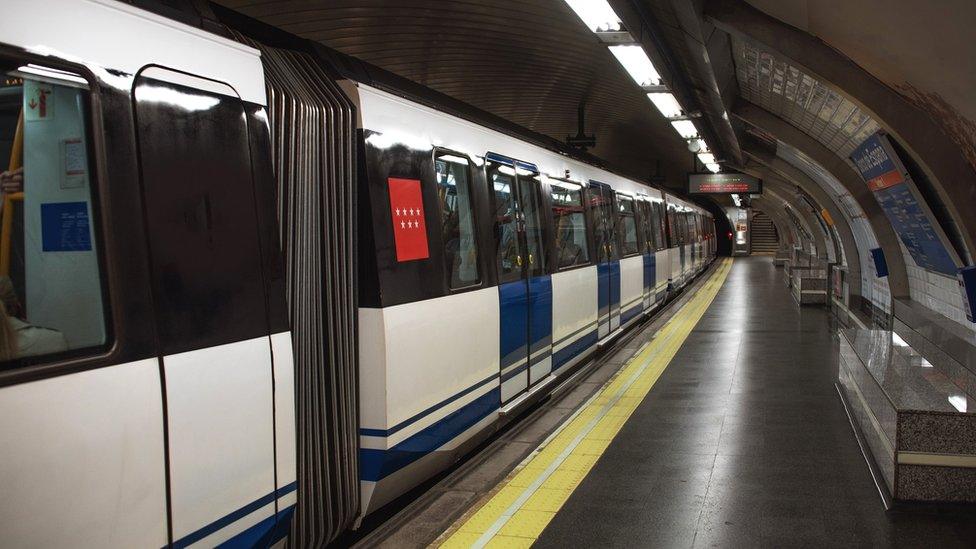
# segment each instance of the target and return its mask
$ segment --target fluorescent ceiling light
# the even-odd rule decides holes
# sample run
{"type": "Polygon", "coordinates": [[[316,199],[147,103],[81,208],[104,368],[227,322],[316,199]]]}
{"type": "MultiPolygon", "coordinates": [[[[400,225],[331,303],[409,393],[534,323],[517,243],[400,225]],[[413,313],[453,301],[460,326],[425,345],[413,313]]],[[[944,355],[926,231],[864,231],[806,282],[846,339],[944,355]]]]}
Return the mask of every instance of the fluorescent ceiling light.
{"type": "Polygon", "coordinates": [[[629,44],[627,45],[613,45],[609,46],[610,50],[635,82],[640,86],[646,86],[655,85],[660,82],[660,76],[654,67],[643,48],[638,45],[629,44]]]}
{"type": "Polygon", "coordinates": [[[698,136],[698,130],[690,120],[679,120],[677,121],[672,121],[671,124],[681,137],[688,139],[693,138],[698,136]]]}
{"type": "Polygon", "coordinates": [[[705,166],[710,172],[717,173],[721,171],[721,166],[718,164],[714,163],[710,163],[705,166]]]}
{"type": "Polygon", "coordinates": [[[701,153],[697,155],[699,160],[704,164],[712,164],[716,163],[715,156],[711,153],[701,153]]]}
{"type": "Polygon", "coordinates": [[[651,100],[662,115],[666,118],[674,118],[680,116],[682,113],[682,109],[680,105],[671,93],[648,93],[647,96],[651,100]]]}
{"type": "Polygon", "coordinates": [[[897,346],[902,347],[909,347],[908,343],[903,340],[896,332],[892,332],[892,343],[897,346]]]}
{"type": "Polygon", "coordinates": [[[698,152],[702,153],[709,152],[710,148],[706,142],[702,138],[694,139],[698,147],[698,152]]]}
{"type": "Polygon", "coordinates": [[[606,0],[565,0],[569,6],[592,32],[605,31],[617,31],[621,30],[622,24],[619,18],[610,6],[606,0]]]}

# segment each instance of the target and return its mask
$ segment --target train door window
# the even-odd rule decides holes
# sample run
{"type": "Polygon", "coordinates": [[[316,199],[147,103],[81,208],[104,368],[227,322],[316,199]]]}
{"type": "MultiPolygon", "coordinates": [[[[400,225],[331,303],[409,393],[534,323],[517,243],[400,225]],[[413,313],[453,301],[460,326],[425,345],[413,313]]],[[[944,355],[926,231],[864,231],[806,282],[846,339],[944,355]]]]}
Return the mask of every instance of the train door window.
{"type": "Polygon", "coordinates": [[[671,247],[677,247],[682,244],[682,240],[679,228],[680,223],[678,221],[680,214],[674,204],[668,203],[667,206],[667,230],[670,237],[670,243],[671,247]]]}
{"type": "Polygon", "coordinates": [[[618,194],[617,199],[621,240],[622,250],[622,255],[626,257],[638,253],[639,247],[636,219],[634,207],[634,201],[632,198],[618,194]]]}
{"type": "Polygon", "coordinates": [[[666,248],[667,244],[665,240],[665,232],[664,225],[666,217],[663,202],[658,200],[652,203],[653,229],[656,235],[655,240],[657,250],[662,250],[666,248]]]}
{"type": "Polygon", "coordinates": [[[581,185],[569,182],[550,180],[550,188],[555,229],[556,255],[556,260],[560,269],[589,264],[589,252],[583,204],[583,189],[581,185]]]}
{"type": "Polygon", "coordinates": [[[103,346],[108,340],[103,278],[100,265],[97,234],[98,210],[90,161],[89,92],[87,81],[79,75],[26,63],[14,63],[0,67],[0,149],[3,226],[0,235],[0,360],[5,362],[0,368],[11,368],[78,354],[70,352],[103,346]]]}
{"type": "Polygon", "coordinates": [[[487,164],[487,179],[492,190],[493,196],[495,240],[497,248],[496,253],[498,272],[500,282],[509,282],[521,278],[522,260],[518,235],[518,223],[515,192],[515,172],[513,167],[490,161],[487,164]]]}
{"type": "Polygon", "coordinates": [[[645,253],[652,253],[657,249],[656,236],[653,224],[652,205],[649,200],[645,199],[638,202],[641,221],[642,232],[645,244],[644,249],[645,253]]]}
{"type": "Polygon", "coordinates": [[[157,326],[162,353],[169,354],[254,338],[268,332],[247,127],[243,103],[230,86],[157,68],[148,68],[135,78],[134,98],[146,221],[150,244],[150,257],[157,326]]]}
{"type": "Polygon", "coordinates": [[[615,238],[615,218],[612,200],[613,192],[600,186],[591,186],[589,193],[589,201],[593,223],[596,243],[597,258],[599,262],[611,261],[619,258],[615,238]]]}
{"type": "Polygon", "coordinates": [[[689,214],[687,211],[683,211],[681,218],[682,224],[682,228],[684,232],[684,242],[687,244],[691,243],[692,239],[691,227],[689,218],[689,214]]]}
{"type": "Polygon", "coordinates": [[[546,266],[545,249],[543,230],[545,217],[542,207],[540,177],[538,173],[522,168],[517,168],[517,175],[521,210],[524,218],[525,243],[530,276],[537,276],[545,273],[546,266]]]}
{"type": "Polygon", "coordinates": [[[438,198],[440,205],[446,274],[450,289],[457,289],[477,285],[480,281],[478,266],[477,245],[470,178],[470,164],[467,158],[452,154],[439,152],[435,158],[435,168],[438,198]]]}

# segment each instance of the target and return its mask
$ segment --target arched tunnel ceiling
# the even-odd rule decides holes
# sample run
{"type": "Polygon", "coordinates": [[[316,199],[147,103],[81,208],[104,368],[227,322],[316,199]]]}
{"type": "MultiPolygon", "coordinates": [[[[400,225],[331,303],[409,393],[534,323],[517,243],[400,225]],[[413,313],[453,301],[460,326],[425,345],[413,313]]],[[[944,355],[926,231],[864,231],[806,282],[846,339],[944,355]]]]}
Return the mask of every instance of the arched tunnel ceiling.
{"type": "Polygon", "coordinates": [[[741,96],[788,121],[846,160],[857,146],[879,129],[879,125],[859,108],[840,94],[771,52],[763,50],[738,38],[732,38],[732,51],[741,96]]]}
{"type": "Polygon", "coordinates": [[[790,25],[819,38],[854,61],[874,76],[940,120],[967,151],[972,161],[976,161],[976,102],[972,101],[972,91],[976,86],[976,42],[973,38],[973,30],[976,26],[976,3],[969,0],[945,0],[938,2],[920,3],[907,0],[859,0],[855,2],[828,2],[804,0],[747,0],[756,8],[790,25]]]}
{"type": "Polygon", "coordinates": [[[646,179],[656,172],[658,160],[667,185],[682,189],[693,161],[685,145],[608,51],[562,0],[496,0],[481,3],[459,0],[288,0],[218,0],[223,5],[294,34],[315,41],[388,70],[528,128],[560,140],[577,133],[577,107],[582,100],[586,102],[586,134],[596,134],[597,146],[589,151],[627,174],[646,179]]]}

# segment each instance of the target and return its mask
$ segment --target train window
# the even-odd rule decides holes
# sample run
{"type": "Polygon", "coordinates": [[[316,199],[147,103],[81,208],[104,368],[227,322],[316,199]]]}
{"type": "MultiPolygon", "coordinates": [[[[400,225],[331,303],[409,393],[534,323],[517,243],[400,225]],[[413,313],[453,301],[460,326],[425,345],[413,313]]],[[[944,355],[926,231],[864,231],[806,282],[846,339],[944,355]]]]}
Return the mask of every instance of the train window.
{"type": "Polygon", "coordinates": [[[603,262],[619,259],[619,254],[615,239],[616,232],[613,199],[613,193],[607,185],[591,181],[587,194],[595,238],[595,249],[597,254],[596,261],[603,262]]]}
{"type": "Polygon", "coordinates": [[[672,246],[680,246],[684,244],[684,238],[681,219],[682,220],[683,213],[679,211],[677,207],[669,204],[669,212],[668,221],[669,227],[672,237],[672,246]]]}
{"type": "Polygon", "coordinates": [[[519,247],[515,191],[515,173],[512,167],[489,161],[487,165],[487,178],[493,192],[494,218],[497,263],[500,282],[507,282],[515,280],[521,276],[522,260],[519,247]]]}
{"type": "Polygon", "coordinates": [[[456,289],[476,285],[480,282],[474,219],[470,178],[470,165],[467,158],[451,154],[439,153],[435,159],[435,167],[438,197],[441,210],[445,265],[450,289],[456,289]]]}
{"type": "Polygon", "coordinates": [[[248,137],[244,105],[232,87],[155,67],[143,71],[135,78],[134,99],[144,201],[157,329],[162,353],[171,354],[254,338],[268,333],[268,323],[248,137]]]}
{"type": "Polygon", "coordinates": [[[557,260],[559,269],[588,264],[589,258],[586,228],[583,206],[583,190],[580,185],[568,182],[550,180],[554,224],[556,232],[555,239],[557,260]]]}
{"type": "Polygon", "coordinates": [[[526,258],[531,276],[543,275],[546,268],[544,241],[543,235],[544,213],[542,208],[540,178],[538,173],[518,167],[519,201],[520,209],[523,215],[525,242],[527,254],[526,258]]]}
{"type": "Polygon", "coordinates": [[[661,201],[656,201],[652,203],[652,216],[653,230],[655,234],[655,241],[657,250],[662,250],[668,247],[665,238],[665,220],[666,220],[664,203],[661,201]]]}
{"type": "Polygon", "coordinates": [[[48,360],[61,353],[97,347],[107,343],[106,311],[95,227],[99,213],[93,191],[88,124],[89,91],[86,80],[77,75],[30,64],[0,67],[0,149],[3,227],[0,238],[0,360],[13,361],[7,367],[48,360]]]}
{"type": "Polygon", "coordinates": [[[629,256],[638,253],[639,249],[636,220],[634,208],[634,199],[618,194],[618,200],[619,228],[621,233],[622,249],[623,256],[629,256]]]}
{"type": "Polygon", "coordinates": [[[652,203],[648,200],[643,200],[641,203],[642,224],[644,229],[645,252],[652,253],[656,250],[658,245],[656,240],[657,236],[654,229],[654,221],[652,203]]]}
{"type": "Polygon", "coordinates": [[[638,232],[640,235],[640,239],[643,244],[640,248],[641,252],[645,254],[651,245],[650,240],[650,236],[648,230],[648,217],[645,200],[641,198],[635,202],[635,211],[637,215],[637,222],[638,232]]]}

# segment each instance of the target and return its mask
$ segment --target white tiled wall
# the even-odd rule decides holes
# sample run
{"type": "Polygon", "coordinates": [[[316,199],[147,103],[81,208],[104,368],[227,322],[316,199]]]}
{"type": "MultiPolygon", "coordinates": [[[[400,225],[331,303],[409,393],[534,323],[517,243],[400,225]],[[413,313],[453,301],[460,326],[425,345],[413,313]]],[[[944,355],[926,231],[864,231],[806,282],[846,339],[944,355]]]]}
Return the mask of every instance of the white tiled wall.
{"type": "Polygon", "coordinates": [[[936,273],[925,270],[917,266],[908,253],[904,253],[911,295],[912,299],[973,331],[976,331],[976,325],[968,321],[963,306],[963,300],[956,279],[936,273]]]}

